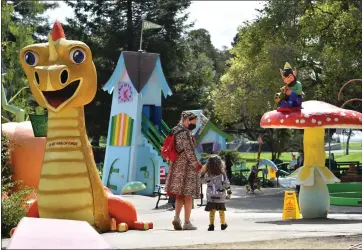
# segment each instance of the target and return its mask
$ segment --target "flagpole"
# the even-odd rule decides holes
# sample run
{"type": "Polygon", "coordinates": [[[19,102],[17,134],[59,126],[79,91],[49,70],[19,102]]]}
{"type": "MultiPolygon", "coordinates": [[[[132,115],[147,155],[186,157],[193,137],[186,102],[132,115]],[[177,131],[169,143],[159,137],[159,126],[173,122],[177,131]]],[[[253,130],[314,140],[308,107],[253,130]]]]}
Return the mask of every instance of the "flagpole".
{"type": "Polygon", "coordinates": [[[145,13],[144,15],[141,16],[142,22],[141,27],[142,25],[141,30],[140,45],[139,51],[142,51],[142,45],[143,37],[143,33],[144,21],[146,17],[145,13]]]}

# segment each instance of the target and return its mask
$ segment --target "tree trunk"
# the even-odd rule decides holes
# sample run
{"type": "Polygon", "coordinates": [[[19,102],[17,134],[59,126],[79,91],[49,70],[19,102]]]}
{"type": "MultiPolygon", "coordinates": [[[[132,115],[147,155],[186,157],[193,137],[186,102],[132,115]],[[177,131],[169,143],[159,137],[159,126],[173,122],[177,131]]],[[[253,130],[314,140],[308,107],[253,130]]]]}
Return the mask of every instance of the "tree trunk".
{"type": "Polygon", "coordinates": [[[276,152],[272,152],[274,151],[270,152],[272,153],[272,159],[270,160],[274,161],[276,158],[276,152]]]}
{"type": "Polygon", "coordinates": [[[132,0],[127,0],[127,47],[128,51],[132,51],[134,50],[133,37],[133,25],[132,16],[133,18],[132,9],[132,0]]]}
{"type": "Polygon", "coordinates": [[[95,146],[99,147],[100,135],[95,135],[97,136],[93,136],[92,139],[91,145],[94,146],[95,146]]]}
{"type": "Polygon", "coordinates": [[[346,155],[349,155],[349,146],[350,138],[352,133],[352,129],[350,129],[348,135],[346,143],[346,155]]]}

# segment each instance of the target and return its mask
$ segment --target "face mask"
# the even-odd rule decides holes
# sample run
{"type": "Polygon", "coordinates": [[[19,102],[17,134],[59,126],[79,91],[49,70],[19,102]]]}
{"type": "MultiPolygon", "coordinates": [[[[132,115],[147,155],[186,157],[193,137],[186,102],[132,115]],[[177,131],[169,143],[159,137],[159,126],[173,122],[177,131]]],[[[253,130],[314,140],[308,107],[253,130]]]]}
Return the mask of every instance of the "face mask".
{"type": "Polygon", "coordinates": [[[188,126],[189,131],[190,130],[194,130],[196,128],[196,124],[190,123],[188,126]]]}

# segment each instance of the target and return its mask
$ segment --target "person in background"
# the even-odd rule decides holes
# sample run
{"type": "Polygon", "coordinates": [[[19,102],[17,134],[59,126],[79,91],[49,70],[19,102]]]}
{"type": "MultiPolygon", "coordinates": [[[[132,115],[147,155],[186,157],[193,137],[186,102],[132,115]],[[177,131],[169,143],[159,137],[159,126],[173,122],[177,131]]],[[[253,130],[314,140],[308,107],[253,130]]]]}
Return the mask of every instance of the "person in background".
{"type": "Polygon", "coordinates": [[[298,162],[296,158],[295,153],[292,152],[291,154],[292,158],[291,163],[290,161],[289,168],[292,170],[296,170],[298,167],[298,162]]]}
{"type": "Polygon", "coordinates": [[[224,164],[222,160],[219,156],[215,155],[210,157],[206,165],[206,168],[202,170],[200,177],[201,177],[202,182],[207,184],[207,204],[204,210],[209,212],[209,219],[210,223],[209,226],[208,231],[214,231],[215,214],[218,210],[220,218],[221,230],[225,230],[228,226],[225,220],[225,214],[226,208],[225,203],[227,195],[231,195],[230,187],[230,183],[225,172],[225,168],[224,164]]]}
{"type": "Polygon", "coordinates": [[[228,179],[231,180],[232,175],[232,171],[233,161],[232,163],[231,158],[229,154],[226,154],[225,158],[225,162],[226,172],[228,179]]]}
{"type": "MultiPolygon", "coordinates": [[[[300,150],[299,155],[297,159],[297,168],[302,167],[304,163],[304,154],[303,150],[300,150]]],[[[296,185],[296,191],[298,195],[300,191],[300,185],[296,185]]]]}
{"type": "Polygon", "coordinates": [[[254,193],[255,187],[255,180],[257,179],[258,171],[257,166],[253,165],[251,169],[250,176],[249,174],[248,180],[250,187],[251,194],[252,193],[254,193]]]}
{"type": "Polygon", "coordinates": [[[182,112],[179,124],[170,131],[174,135],[175,145],[175,149],[178,154],[178,158],[170,164],[165,186],[165,190],[169,196],[176,197],[175,212],[174,219],[172,223],[175,230],[195,230],[198,228],[190,223],[190,219],[193,199],[199,198],[200,194],[200,180],[198,172],[202,169],[202,165],[198,160],[195,153],[195,143],[191,131],[196,128],[197,117],[198,116],[191,112],[182,112]],[[184,207],[185,216],[183,228],[181,224],[180,214],[183,207],[184,207]]]}

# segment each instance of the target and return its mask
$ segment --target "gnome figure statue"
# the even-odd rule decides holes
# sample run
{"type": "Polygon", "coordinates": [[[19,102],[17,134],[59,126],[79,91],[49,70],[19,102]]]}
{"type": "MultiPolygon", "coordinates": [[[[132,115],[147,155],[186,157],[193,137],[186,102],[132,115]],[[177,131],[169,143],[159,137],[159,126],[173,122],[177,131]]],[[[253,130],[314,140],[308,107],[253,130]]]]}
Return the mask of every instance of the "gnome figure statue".
{"type": "Polygon", "coordinates": [[[297,109],[301,109],[302,99],[302,86],[301,82],[297,81],[296,74],[296,69],[293,70],[287,61],[284,66],[284,70],[280,69],[280,73],[282,77],[283,81],[285,85],[281,88],[281,92],[276,94],[274,98],[276,103],[278,104],[278,111],[291,111],[297,109]]]}

